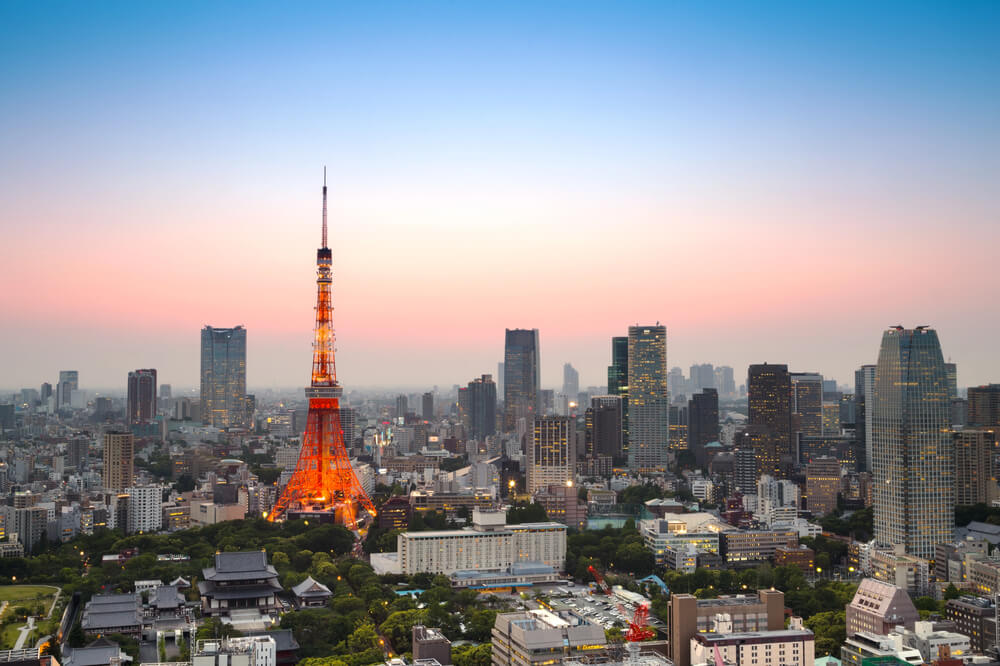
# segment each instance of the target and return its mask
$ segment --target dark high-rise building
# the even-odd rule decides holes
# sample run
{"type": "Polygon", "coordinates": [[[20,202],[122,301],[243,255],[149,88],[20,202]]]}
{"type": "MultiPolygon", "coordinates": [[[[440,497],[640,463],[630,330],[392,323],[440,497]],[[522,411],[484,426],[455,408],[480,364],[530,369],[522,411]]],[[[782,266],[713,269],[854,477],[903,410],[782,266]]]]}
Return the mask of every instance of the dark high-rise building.
{"type": "Polygon", "coordinates": [[[42,383],[40,389],[40,400],[42,405],[46,405],[48,400],[53,394],[53,388],[51,384],[47,383],[42,383]]]}
{"type": "Polygon", "coordinates": [[[667,388],[667,342],[665,326],[657,324],[644,326],[629,326],[628,359],[629,467],[635,471],[649,471],[665,469],[670,460],[669,443],[669,396],[667,388]]]}
{"type": "Polygon", "coordinates": [[[871,472],[873,468],[871,426],[874,395],[875,365],[862,365],[855,373],[854,415],[856,448],[860,454],[859,458],[861,470],[871,472]]]}
{"type": "Polygon", "coordinates": [[[945,365],[946,374],[947,378],[949,399],[954,399],[958,398],[957,375],[957,364],[948,361],[945,365]]]}
{"type": "Polygon", "coordinates": [[[694,394],[688,404],[688,448],[693,452],[698,467],[705,467],[707,463],[706,445],[719,440],[719,417],[718,392],[713,388],[706,388],[700,393],[694,394]]]}
{"type": "Polygon", "coordinates": [[[621,405],[622,413],[622,454],[627,455],[629,447],[628,402],[628,337],[624,336],[612,337],[612,362],[608,369],[608,395],[618,395],[622,401],[621,405]]]}
{"type": "Polygon", "coordinates": [[[527,428],[531,428],[530,422],[539,410],[540,404],[540,376],[539,335],[538,329],[505,329],[504,386],[504,431],[515,432],[519,418],[526,418],[529,422],[527,428]]]}
{"type": "Polygon", "coordinates": [[[579,392],[579,372],[569,363],[564,363],[564,375],[562,393],[568,400],[575,400],[579,392]]]}
{"type": "Polygon", "coordinates": [[[606,455],[619,460],[623,456],[622,441],[622,400],[620,396],[609,395],[607,396],[595,396],[591,401],[591,406],[587,411],[587,455],[592,456],[606,455]]]}
{"type": "Polygon", "coordinates": [[[427,421],[434,419],[434,397],[432,392],[425,392],[422,397],[422,418],[427,421]]]}
{"type": "Polygon", "coordinates": [[[748,424],[757,427],[754,436],[758,457],[765,455],[761,468],[762,473],[775,474],[780,478],[785,477],[783,460],[793,460],[795,456],[792,422],[792,393],[791,378],[786,365],[773,365],[765,363],[749,367],[747,384],[748,390],[748,424]],[[777,456],[777,460],[772,460],[772,456],[777,456]],[[763,438],[770,440],[764,443],[763,438]]]}
{"type": "Polygon", "coordinates": [[[970,387],[968,391],[967,422],[970,427],[977,427],[1000,428],[1000,384],[990,384],[977,387],[970,387]]]}
{"type": "Polygon", "coordinates": [[[218,428],[243,427],[247,426],[246,403],[246,329],[241,326],[230,328],[217,328],[206,326],[201,330],[201,390],[200,411],[202,422],[218,428]]]}
{"type": "Polygon", "coordinates": [[[816,437],[823,435],[823,379],[821,375],[814,373],[789,373],[791,382],[792,433],[800,433],[805,436],[816,437]]]}
{"type": "Polygon", "coordinates": [[[407,396],[402,394],[397,396],[395,403],[395,410],[394,415],[398,418],[403,418],[406,416],[408,409],[408,401],[407,396]]]}
{"type": "Polygon", "coordinates": [[[127,386],[127,417],[130,423],[141,423],[153,420],[156,415],[157,387],[157,371],[153,369],[139,369],[128,373],[127,386]]]}
{"type": "Polygon", "coordinates": [[[496,386],[491,375],[486,374],[468,383],[467,391],[467,400],[469,416],[470,437],[482,442],[486,437],[496,435],[496,411],[497,395],[496,386]]]}
{"type": "Polygon", "coordinates": [[[876,371],[873,407],[873,451],[874,525],[875,539],[882,544],[905,546],[906,553],[927,559],[934,559],[936,544],[952,542],[954,519],[955,475],[947,375],[937,332],[924,326],[908,330],[900,326],[889,329],[883,335],[876,371]]]}

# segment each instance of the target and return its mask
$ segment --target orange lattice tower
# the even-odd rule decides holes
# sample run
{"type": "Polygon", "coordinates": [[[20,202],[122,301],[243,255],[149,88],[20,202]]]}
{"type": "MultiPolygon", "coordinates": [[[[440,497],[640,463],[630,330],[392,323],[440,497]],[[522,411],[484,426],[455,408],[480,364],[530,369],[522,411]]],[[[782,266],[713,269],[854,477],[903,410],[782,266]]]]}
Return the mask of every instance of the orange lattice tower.
{"type": "Polygon", "coordinates": [[[270,521],[281,520],[289,514],[300,515],[319,514],[320,521],[332,520],[353,530],[361,530],[375,514],[374,505],[360,483],[350,464],[344,443],[339,406],[342,389],[336,378],[331,290],[332,282],[332,252],[327,246],[327,188],[324,168],[322,228],[322,246],[317,252],[317,301],[311,386],[305,390],[309,401],[307,424],[299,459],[294,473],[268,517],[270,521]],[[359,514],[361,510],[367,511],[368,517],[359,514]]]}

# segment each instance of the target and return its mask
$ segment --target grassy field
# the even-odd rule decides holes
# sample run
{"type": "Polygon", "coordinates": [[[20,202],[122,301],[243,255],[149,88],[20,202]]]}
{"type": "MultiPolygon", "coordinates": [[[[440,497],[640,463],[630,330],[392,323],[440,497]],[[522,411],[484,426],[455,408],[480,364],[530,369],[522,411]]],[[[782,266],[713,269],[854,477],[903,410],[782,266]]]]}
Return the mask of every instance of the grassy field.
{"type": "MultiPolygon", "coordinates": [[[[9,602],[0,618],[0,649],[7,649],[11,648],[19,635],[18,628],[23,625],[24,621],[13,621],[13,610],[20,607],[27,608],[30,615],[44,616],[49,610],[57,588],[45,586],[13,585],[0,587],[0,602],[9,602]]],[[[35,630],[32,635],[41,635],[35,630]]]]}

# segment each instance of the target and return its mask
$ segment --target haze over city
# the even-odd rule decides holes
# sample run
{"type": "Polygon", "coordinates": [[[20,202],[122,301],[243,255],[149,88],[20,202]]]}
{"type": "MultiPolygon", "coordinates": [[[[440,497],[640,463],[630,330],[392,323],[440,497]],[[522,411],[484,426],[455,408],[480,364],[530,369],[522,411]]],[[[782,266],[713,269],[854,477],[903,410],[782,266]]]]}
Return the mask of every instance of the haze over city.
{"type": "Polygon", "coordinates": [[[669,366],[705,362],[734,366],[740,384],[748,364],[772,360],[849,383],[858,364],[875,362],[882,330],[893,324],[934,326],[965,387],[998,377],[995,249],[1000,238],[1000,43],[996,38],[998,4],[969,2],[911,9],[910,4],[728,6],[721,14],[697,5],[553,3],[496,7],[431,4],[370,7],[301,3],[292,6],[154,5],[5,3],[0,9],[0,225],[0,263],[4,268],[1,387],[33,386],[72,366],[87,387],[119,387],[130,368],[157,367],[163,382],[196,387],[202,326],[247,326],[249,386],[299,387],[308,381],[322,169],[328,167],[339,371],[345,387],[452,385],[495,370],[503,355],[503,328],[539,328],[543,386],[560,385],[563,362],[578,367],[582,386],[605,383],[612,335],[625,335],[629,324],[659,321],[667,326],[669,366]]]}

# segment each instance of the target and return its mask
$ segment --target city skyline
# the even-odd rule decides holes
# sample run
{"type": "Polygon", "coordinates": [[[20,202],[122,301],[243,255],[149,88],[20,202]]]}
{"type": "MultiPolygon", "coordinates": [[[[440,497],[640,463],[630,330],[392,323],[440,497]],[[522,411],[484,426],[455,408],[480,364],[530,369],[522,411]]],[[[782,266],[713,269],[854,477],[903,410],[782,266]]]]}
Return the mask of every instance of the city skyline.
{"type": "Polygon", "coordinates": [[[14,285],[0,294],[5,319],[0,344],[13,350],[0,381],[10,390],[53,380],[61,368],[77,367],[87,387],[118,387],[129,368],[156,367],[173,386],[197,385],[196,328],[242,324],[249,330],[247,382],[251,386],[298,387],[309,381],[297,362],[309,347],[312,316],[307,262],[315,246],[316,194],[322,164],[330,167],[336,320],[344,387],[446,385],[490,372],[502,357],[504,328],[539,328],[543,385],[558,386],[564,362],[579,369],[581,386],[603,385],[611,339],[638,321],[666,324],[676,366],[706,361],[735,368],[738,384],[748,365],[768,361],[850,382],[857,366],[874,363],[879,334],[891,324],[935,326],[964,386],[985,384],[1000,372],[988,335],[1000,322],[993,309],[992,249],[1000,238],[998,219],[1000,45],[991,37],[1000,7],[966,2],[959,7],[855,6],[854,11],[780,4],[763,12],[732,6],[723,20],[707,9],[650,5],[486,8],[398,7],[392,12],[305,5],[281,11],[256,6],[237,13],[209,6],[178,14],[156,4],[137,8],[70,6],[49,17],[43,4],[0,6],[0,48],[6,62],[0,159],[0,262],[14,285]],[[629,289],[611,277],[628,268],[629,289]],[[140,255],[153,269],[133,270],[140,255]]]}

